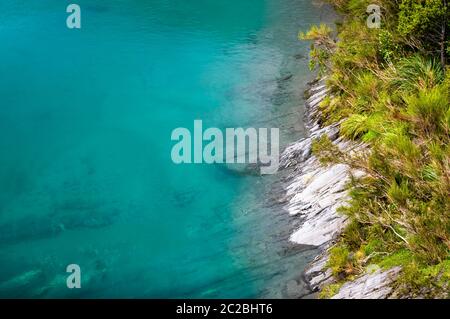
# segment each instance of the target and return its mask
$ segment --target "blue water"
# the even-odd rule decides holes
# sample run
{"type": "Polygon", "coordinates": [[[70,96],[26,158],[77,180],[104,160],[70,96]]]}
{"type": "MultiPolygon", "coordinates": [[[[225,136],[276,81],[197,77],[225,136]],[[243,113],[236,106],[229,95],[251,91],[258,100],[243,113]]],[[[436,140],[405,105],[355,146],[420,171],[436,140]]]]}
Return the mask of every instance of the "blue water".
{"type": "Polygon", "coordinates": [[[174,165],[170,159],[171,131],[177,127],[192,128],[194,119],[202,119],[205,126],[230,127],[280,127],[283,145],[303,135],[302,112],[302,89],[309,78],[307,67],[307,44],[297,41],[297,32],[322,19],[323,7],[308,0],[107,0],[76,0],[82,10],[82,29],[70,30],[65,26],[67,2],[58,0],[29,1],[1,0],[0,9],[0,297],[60,297],[64,298],[139,297],[177,298],[182,297],[240,297],[281,296],[279,289],[307,261],[300,253],[283,255],[276,237],[289,222],[280,217],[279,227],[273,227],[274,216],[282,216],[280,209],[262,205],[263,190],[269,192],[274,178],[247,175],[232,167],[200,165],[174,165]],[[66,288],[66,265],[79,264],[82,271],[82,289],[66,288]]]}

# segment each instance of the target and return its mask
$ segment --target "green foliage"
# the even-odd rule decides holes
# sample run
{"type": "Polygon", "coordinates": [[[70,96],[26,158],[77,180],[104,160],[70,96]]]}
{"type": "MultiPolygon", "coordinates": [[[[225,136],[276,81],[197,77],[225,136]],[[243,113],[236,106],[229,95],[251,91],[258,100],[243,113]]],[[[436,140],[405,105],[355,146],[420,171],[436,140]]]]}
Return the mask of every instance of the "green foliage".
{"type": "Polygon", "coordinates": [[[391,200],[391,201],[400,203],[405,204],[408,199],[411,195],[411,191],[408,185],[408,180],[404,180],[400,182],[400,185],[395,179],[391,184],[387,191],[387,195],[391,200]]]}
{"type": "Polygon", "coordinates": [[[310,54],[309,69],[314,71],[317,67],[319,69],[322,74],[326,69],[326,61],[328,61],[329,55],[327,51],[312,45],[310,50],[310,54]]]}
{"type": "Polygon", "coordinates": [[[327,135],[323,135],[315,140],[313,140],[312,146],[312,153],[318,157],[319,161],[323,164],[330,164],[337,163],[343,155],[342,153],[336,145],[334,145],[327,135]]]}
{"type": "Polygon", "coordinates": [[[332,29],[325,24],[320,24],[319,26],[313,25],[307,33],[301,32],[299,33],[298,38],[301,40],[307,40],[312,41],[310,53],[310,59],[309,66],[311,70],[318,68],[323,72],[326,68],[326,64],[335,45],[335,44],[332,38],[331,39],[332,29]]]}
{"type": "Polygon", "coordinates": [[[384,62],[392,62],[393,59],[397,56],[398,56],[399,45],[398,44],[394,42],[392,33],[387,30],[381,30],[379,34],[379,52],[384,62]]]}
{"type": "Polygon", "coordinates": [[[426,58],[418,54],[403,59],[398,63],[397,70],[395,77],[392,81],[393,89],[409,92],[417,92],[421,90],[429,89],[443,82],[444,80],[444,72],[440,64],[433,59],[426,58]]]}
{"type": "Polygon", "coordinates": [[[350,251],[344,246],[335,246],[330,251],[330,257],[328,263],[328,265],[331,269],[334,276],[338,277],[344,275],[348,272],[348,269],[352,267],[352,263],[350,251]]]}
{"type": "Polygon", "coordinates": [[[376,3],[372,0],[350,0],[347,2],[346,9],[349,11],[357,13],[361,13],[361,14],[365,13],[368,5],[376,3]]]}
{"type": "Polygon", "coordinates": [[[319,105],[320,115],[322,122],[327,125],[335,123],[349,116],[350,114],[348,108],[343,107],[340,97],[336,97],[330,98],[328,95],[319,105]]]}
{"type": "Polygon", "coordinates": [[[413,262],[413,257],[410,251],[409,251],[405,249],[401,249],[393,254],[386,257],[379,262],[380,267],[384,268],[385,269],[389,269],[395,266],[402,266],[404,267],[413,262]]]}
{"type": "Polygon", "coordinates": [[[331,284],[324,287],[320,293],[319,296],[320,299],[329,299],[338,293],[343,284],[344,283],[334,283],[336,284],[331,284]]]}
{"type": "Polygon", "coordinates": [[[366,115],[360,114],[353,114],[341,124],[341,130],[342,134],[349,138],[354,139],[360,138],[362,136],[366,133],[367,133],[369,128],[368,128],[367,124],[368,118],[366,115]]]}
{"type": "Polygon", "coordinates": [[[309,40],[318,41],[321,43],[326,43],[330,41],[330,37],[332,32],[332,29],[327,25],[322,23],[318,26],[314,25],[310,28],[310,30],[305,33],[301,32],[299,34],[299,39],[304,40],[309,40]]]}
{"type": "Polygon", "coordinates": [[[448,296],[450,284],[450,85],[449,65],[444,66],[438,39],[441,39],[442,20],[448,12],[441,0],[426,0],[376,1],[383,9],[384,22],[381,30],[369,30],[365,24],[367,0],[332,0],[345,16],[338,30],[339,42],[327,54],[328,61],[321,61],[329,73],[327,84],[333,94],[319,105],[322,123],[329,124],[341,121],[341,133],[345,138],[367,142],[371,150],[363,156],[344,154],[325,136],[313,142],[313,151],[323,164],[342,162],[367,173],[364,177],[350,179],[350,202],[339,210],[349,217],[350,222],[335,247],[330,250],[329,266],[340,284],[324,288],[322,296],[331,297],[341,284],[364,271],[368,265],[378,264],[383,268],[402,266],[403,272],[395,292],[401,296],[419,296],[423,297],[448,296]]]}
{"type": "Polygon", "coordinates": [[[414,261],[404,264],[403,272],[396,285],[397,295],[406,296],[410,298],[435,298],[446,299],[450,298],[450,259],[448,259],[436,265],[428,266],[424,266],[414,261]]]}
{"type": "Polygon", "coordinates": [[[412,161],[420,156],[420,151],[419,147],[415,144],[409,135],[408,135],[400,129],[394,129],[383,134],[383,138],[382,142],[384,143],[383,147],[386,149],[382,150],[389,156],[396,157],[402,159],[406,161],[412,161]]]}
{"type": "Polygon", "coordinates": [[[444,0],[402,0],[399,6],[398,23],[397,29],[400,36],[403,36],[407,45],[414,48],[417,48],[432,55],[439,55],[440,64],[444,66],[448,52],[449,43],[448,38],[448,30],[450,26],[448,3],[444,0]]]}
{"type": "Polygon", "coordinates": [[[407,105],[406,112],[411,120],[416,126],[418,131],[422,131],[425,135],[444,133],[448,127],[448,122],[447,113],[448,115],[450,105],[449,100],[448,88],[440,86],[436,86],[427,90],[421,90],[418,95],[408,96],[405,99],[407,105]]]}
{"type": "Polygon", "coordinates": [[[383,244],[382,240],[375,238],[373,239],[368,241],[367,244],[362,245],[362,248],[366,256],[367,255],[368,256],[373,253],[376,253],[382,250],[383,246],[383,244]]]}
{"type": "Polygon", "coordinates": [[[406,36],[422,36],[427,34],[437,20],[441,20],[446,13],[443,0],[402,0],[399,6],[399,13],[398,30],[401,35],[406,36]]]}

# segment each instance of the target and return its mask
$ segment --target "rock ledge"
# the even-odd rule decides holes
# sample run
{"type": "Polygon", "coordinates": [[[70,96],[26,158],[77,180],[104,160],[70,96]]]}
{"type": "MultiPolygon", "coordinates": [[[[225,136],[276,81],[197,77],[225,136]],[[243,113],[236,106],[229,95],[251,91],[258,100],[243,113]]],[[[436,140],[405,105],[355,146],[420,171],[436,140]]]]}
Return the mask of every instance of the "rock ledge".
{"type": "MultiPolygon", "coordinates": [[[[299,216],[302,220],[300,227],[290,236],[290,240],[296,244],[319,247],[322,253],[308,266],[303,275],[304,280],[312,292],[320,291],[322,287],[335,281],[330,270],[326,266],[328,259],[328,250],[347,224],[347,218],[337,212],[338,208],[346,204],[349,197],[346,187],[351,175],[356,176],[362,176],[364,172],[352,170],[346,165],[340,164],[323,167],[312,153],[311,146],[314,139],[326,134],[334,144],[344,152],[361,152],[367,147],[363,144],[350,142],[339,137],[339,123],[328,126],[321,127],[318,120],[319,104],[329,93],[324,79],[313,82],[309,90],[310,96],[306,102],[306,106],[310,136],[300,140],[288,146],[281,155],[280,166],[282,170],[288,170],[288,176],[285,181],[286,204],[283,208],[291,215],[299,216]]],[[[396,267],[387,271],[378,270],[370,274],[365,274],[353,281],[345,283],[333,298],[342,299],[387,298],[391,292],[390,285],[400,272],[400,268],[396,267]]]]}

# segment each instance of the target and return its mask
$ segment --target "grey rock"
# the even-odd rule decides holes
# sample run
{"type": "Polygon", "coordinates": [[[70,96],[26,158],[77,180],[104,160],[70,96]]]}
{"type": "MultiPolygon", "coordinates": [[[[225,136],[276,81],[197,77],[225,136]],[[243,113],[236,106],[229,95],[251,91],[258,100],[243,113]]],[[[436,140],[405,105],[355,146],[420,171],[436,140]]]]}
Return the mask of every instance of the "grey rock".
{"type": "Polygon", "coordinates": [[[304,277],[307,282],[309,286],[310,290],[315,292],[320,290],[325,285],[333,283],[335,281],[332,275],[331,269],[327,269],[326,266],[329,257],[326,252],[317,256],[311,264],[307,268],[304,273],[304,277]]]}
{"type": "MultiPolygon", "coordinates": [[[[311,86],[306,104],[308,119],[309,136],[286,147],[280,158],[280,168],[289,172],[284,184],[285,194],[283,198],[286,204],[284,208],[288,213],[301,219],[301,225],[290,235],[290,240],[298,245],[316,246],[320,248],[322,252],[307,268],[303,275],[305,282],[312,292],[320,291],[326,285],[335,282],[331,270],[326,267],[329,256],[327,250],[336,238],[343,230],[347,223],[347,218],[338,213],[337,209],[347,203],[349,197],[346,187],[351,175],[358,177],[363,176],[364,172],[350,169],[347,165],[339,164],[323,167],[311,151],[312,143],[314,139],[326,134],[339,149],[348,154],[364,152],[368,151],[366,145],[345,140],[339,136],[339,123],[324,127],[320,127],[318,116],[320,111],[318,107],[320,103],[329,93],[324,80],[318,80],[311,86]]],[[[344,285],[335,298],[386,298],[391,291],[389,285],[399,272],[398,267],[385,272],[378,271],[369,275],[364,275],[355,281],[344,285]]]]}
{"type": "Polygon", "coordinates": [[[395,267],[385,271],[378,270],[371,274],[366,274],[351,282],[348,282],[344,284],[336,295],[331,298],[334,299],[384,299],[388,297],[392,291],[391,284],[398,276],[401,270],[401,267],[395,267]]]}

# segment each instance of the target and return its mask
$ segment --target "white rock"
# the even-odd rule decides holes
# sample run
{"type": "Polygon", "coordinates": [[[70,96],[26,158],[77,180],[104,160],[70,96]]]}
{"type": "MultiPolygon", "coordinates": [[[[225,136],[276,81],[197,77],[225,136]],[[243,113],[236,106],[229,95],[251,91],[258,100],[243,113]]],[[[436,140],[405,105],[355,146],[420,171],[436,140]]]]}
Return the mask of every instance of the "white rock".
{"type": "MultiPolygon", "coordinates": [[[[340,207],[346,205],[349,197],[346,187],[351,174],[357,177],[365,175],[362,171],[351,171],[347,165],[339,164],[323,167],[311,151],[311,146],[314,139],[326,134],[341,151],[350,154],[368,151],[364,143],[355,143],[339,137],[339,123],[321,128],[318,122],[317,116],[319,112],[318,105],[328,93],[323,79],[314,85],[310,90],[312,94],[306,102],[306,106],[310,117],[309,124],[310,136],[288,146],[282,154],[280,162],[282,168],[291,168],[292,172],[285,186],[287,202],[284,208],[292,215],[299,216],[302,220],[301,226],[290,236],[290,240],[298,244],[322,247],[322,253],[305,271],[304,276],[307,283],[312,291],[320,290],[324,285],[334,282],[331,270],[326,268],[328,253],[324,251],[345,227],[348,219],[336,211],[340,207]]],[[[397,267],[385,272],[378,270],[373,273],[365,275],[352,282],[346,283],[334,298],[386,298],[392,290],[389,286],[401,270],[397,267]]]]}
{"type": "Polygon", "coordinates": [[[337,215],[335,208],[329,208],[316,215],[312,218],[307,220],[299,229],[290,236],[290,240],[298,244],[318,246],[322,245],[332,240],[345,226],[347,218],[346,217],[337,215]]]}
{"type": "Polygon", "coordinates": [[[397,277],[401,269],[400,267],[395,267],[387,271],[383,271],[379,270],[371,274],[366,274],[354,281],[344,284],[336,295],[331,298],[333,299],[379,299],[388,297],[392,290],[390,286],[397,277]]]}

